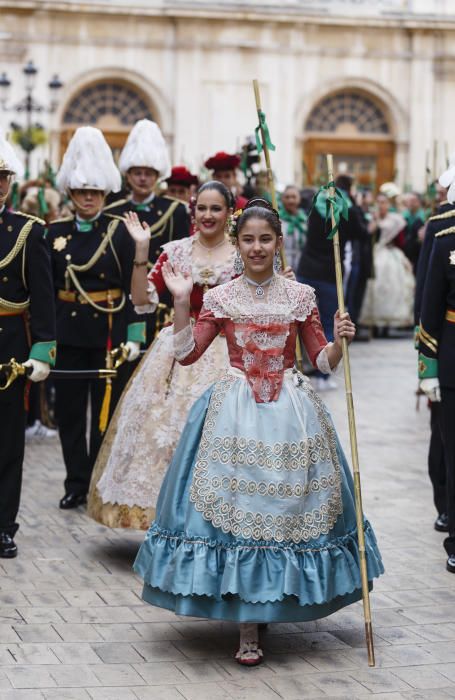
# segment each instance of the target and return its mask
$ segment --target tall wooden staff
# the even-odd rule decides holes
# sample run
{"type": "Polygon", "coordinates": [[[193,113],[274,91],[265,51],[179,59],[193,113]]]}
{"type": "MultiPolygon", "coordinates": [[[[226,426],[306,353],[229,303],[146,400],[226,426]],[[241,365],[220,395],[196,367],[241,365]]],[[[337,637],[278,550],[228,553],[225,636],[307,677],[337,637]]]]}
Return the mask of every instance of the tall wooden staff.
{"type": "MultiPolygon", "coordinates": [[[[342,348],[347,405],[353,470],[355,504],[359,551],[363,606],[365,623],[366,640],[369,666],[375,666],[374,648],[366,557],[360,475],[356,429],[352,390],[348,343],[346,337],[342,337],[342,348]]],[[[327,163],[329,186],[330,207],[332,230],[336,229],[333,238],[338,305],[340,314],[345,313],[345,306],[340,249],[339,236],[334,210],[333,203],[336,194],[333,179],[333,158],[330,153],[327,157],[327,163]]]]}
{"type": "MultiPolygon", "coordinates": [[[[269,147],[270,137],[266,123],[264,114],[262,110],[259,84],[257,80],[253,80],[253,84],[259,125],[260,136],[265,159],[267,173],[273,208],[278,212],[278,205],[274,180],[271,165],[269,147]]],[[[298,338],[296,344],[296,363],[299,370],[303,371],[303,364],[302,349],[300,343],[300,338],[298,338]]],[[[280,249],[280,258],[283,269],[287,267],[287,261],[283,244],[280,249]]],[[[274,146],[271,147],[274,151],[274,146]]]]}

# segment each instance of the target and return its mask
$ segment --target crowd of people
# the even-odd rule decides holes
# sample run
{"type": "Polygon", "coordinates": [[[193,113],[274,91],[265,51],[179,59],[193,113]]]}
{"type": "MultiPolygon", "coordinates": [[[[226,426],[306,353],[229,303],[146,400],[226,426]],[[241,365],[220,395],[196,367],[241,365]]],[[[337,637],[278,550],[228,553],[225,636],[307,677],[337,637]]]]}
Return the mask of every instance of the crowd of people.
{"type": "MultiPolygon", "coordinates": [[[[0,259],[1,381],[12,381],[0,398],[6,420],[0,424],[0,557],[15,557],[26,419],[31,436],[58,428],[66,474],[60,509],[87,507],[88,516],[108,526],[148,531],[134,566],[144,580],[144,601],[179,613],[240,622],[239,664],[254,665],[262,661],[258,623],[313,620],[360,599],[362,594],[352,478],[333,425],[318,393],[335,387],[332,374],[342,358],[341,340],[364,339],[418,326],[422,389],[431,398],[433,428],[430,467],[438,512],[437,529],[447,531],[448,570],[455,572],[455,494],[453,452],[454,385],[437,382],[436,358],[441,331],[429,309],[436,296],[450,325],[454,323],[441,286],[425,280],[436,265],[431,252],[450,223],[455,209],[442,201],[451,177],[441,178],[441,210],[429,213],[418,193],[401,194],[394,183],[384,183],[375,198],[371,190],[356,190],[352,176],[339,172],[335,181],[337,200],[344,213],[338,225],[348,313],[339,314],[326,190],[317,191],[290,185],[283,187],[275,210],[263,172],[242,185],[238,173],[240,155],[218,152],[204,162],[211,177],[203,183],[184,166],[171,167],[167,145],[156,123],[143,119],[133,126],[116,165],[101,130],[80,127],[71,139],[56,176],[49,166],[38,180],[13,188],[13,179],[21,176],[22,166],[6,138],[0,136],[0,259]],[[305,375],[295,361],[297,337],[303,348],[305,375]],[[19,370],[8,362],[14,357],[22,363],[19,370]]],[[[365,518],[364,524],[369,582],[383,571],[373,529],[365,518]]],[[[455,254],[452,250],[445,275],[453,279],[455,254]]],[[[451,378],[452,361],[444,358],[441,365],[451,378]]]]}

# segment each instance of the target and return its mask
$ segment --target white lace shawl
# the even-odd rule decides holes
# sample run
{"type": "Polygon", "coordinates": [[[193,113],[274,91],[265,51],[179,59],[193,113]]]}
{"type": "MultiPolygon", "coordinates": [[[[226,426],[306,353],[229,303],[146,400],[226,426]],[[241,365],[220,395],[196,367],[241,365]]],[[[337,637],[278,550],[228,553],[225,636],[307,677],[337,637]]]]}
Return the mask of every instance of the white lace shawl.
{"type": "MultiPolygon", "coordinates": [[[[315,292],[312,287],[285,278],[279,275],[275,275],[271,283],[266,301],[255,303],[252,298],[250,286],[243,277],[238,278],[210,290],[204,295],[204,308],[210,311],[218,318],[240,319],[245,320],[250,319],[256,323],[279,321],[297,321],[304,322],[317,306],[315,292]],[[254,316],[251,315],[254,308],[254,316]]],[[[178,361],[182,360],[190,354],[194,348],[194,339],[191,325],[174,334],[174,356],[178,361]]],[[[317,367],[323,374],[331,374],[332,370],[329,363],[327,352],[328,344],[319,354],[316,360],[317,367]]]]}

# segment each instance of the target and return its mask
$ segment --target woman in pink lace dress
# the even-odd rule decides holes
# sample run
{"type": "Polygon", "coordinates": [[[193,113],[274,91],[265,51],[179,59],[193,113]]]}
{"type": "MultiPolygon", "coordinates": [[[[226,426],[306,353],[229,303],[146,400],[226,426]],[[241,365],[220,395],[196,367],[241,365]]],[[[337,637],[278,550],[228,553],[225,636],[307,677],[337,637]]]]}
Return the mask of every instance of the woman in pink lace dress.
{"type": "MultiPolygon", "coordinates": [[[[154,516],[156,501],[164,474],[170,461],[192,403],[219,377],[229,364],[225,339],[220,335],[203,358],[194,365],[184,367],[175,362],[173,354],[172,326],[163,329],[143,359],[124,393],[111,422],[99,453],[92,477],[88,501],[88,514],[96,520],[111,527],[147,529],[154,516]]],[[[136,272],[142,273],[147,294],[137,311],[144,313],[155,311],[166,288],[163,276],[163,266],[167,261],[192,277],[194,283],[190,298],[190,317],[197,320],[206,290],[232,279],[235,250],[226,233],[232,208],[232,198],[229,191],[219,182],[209,182],[200,188],[194,208],[194,221],[197,231],[195,235],[165,244],[162,253],[146,279],[146,267],[137,268],[136,272]]],[[[126,225],[132,230],[141,225],[133,214],[126,225]]]]}
{"type": "MultiPolygon", "coordinates": [[[[334,316],[334,343],[327,343],[321,326],[313,288],[275,274],[274,265],[282,240],[280,218],[265,200],[252,200],[238,221],[235,232],[238,255],[245,268],[242,276],[207,292],[196,326],[190,326],[189,302],[192,288],[192,277],[166,263],[163,278],[174,296],[174,354],[181,365],[189,365],[199,360],[222,331],[226,337],[231,367],[194,403],[160,491],[155,519],[136,558],[135,569],[144,579],[143,599],[151,604],[187,615],[240,622],[240,645],[235,656],[239,663],[250,666],[261,662],[263,655],[258,636],[258,623],[305,621],[323,617],[362,598],[352,478],[329,414],[307,378],[294,369],[296,337],[299,333],[313,365],[328,374],[341,360],[341,337],[353,338],[355,329],[347,314],[334,316]]],[[[365,532],[369,581],[383,572],[381,559],[371,526],[365,521],[365,532]]]]}

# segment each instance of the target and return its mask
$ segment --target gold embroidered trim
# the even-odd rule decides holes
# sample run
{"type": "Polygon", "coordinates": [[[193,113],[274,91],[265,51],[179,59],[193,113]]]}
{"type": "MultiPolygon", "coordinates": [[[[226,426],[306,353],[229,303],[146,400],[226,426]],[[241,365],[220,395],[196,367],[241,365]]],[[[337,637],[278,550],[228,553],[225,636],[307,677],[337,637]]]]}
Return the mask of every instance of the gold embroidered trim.
{"type": "Polygon", "coordinates": [[[438,238],[448,234],[455,233],[455,226],[453,226],[446,229],[435,234],[435,237],[438,238]]]}
{"type": "Polygon", "coordinates": [[[451,218],[455,218],[455,207],[454,209],[444,212],[440,214],[434,215],[428,219],[430,220],[428,221],[434,221],[443,220],[451,218]]]}
{"type": "Polygon", "coordinates": [[[420,338],[425,345],[431,350],[437,354],[438,341],[433,337],[420,325],[420,338]]]}
{"type": "MultiPolygon", "coordinates": [[[[282,542],[289,541],[296,544],[318,538],[332,529],[343,509],[341,495],[341,466],[338,458],[336,434],[321,399],[306,381],[300,385],[300,390],[305,391],[315,407],[333,466],[333,472],[316,479],[305,485],[297,484],[257,482],[223,476],[210,476],[209,465],[217,439],[213,434],[218,416],[228,391],[236,381],[242,381],[229,374],[216,383],[207,412],[190,490],[190,500],[205,519],[224,532],[247,539],[282,542]],[[223,498],[218,492],[220,488],[230,491],[263,496],[270,498],[299,496],[332,488],[334,493],[316,508],[292,515],[245,511],[223,498]]],[[[268,458],[261,451],[269,454],[271,450],[275,457],[280,457],[282,452],[295,450],[296,443],[275,443],[271,446],[252,440],[246,440],[246,444],[254,454],[255,465],[263,459],[265,465],[268,458]]]]}

